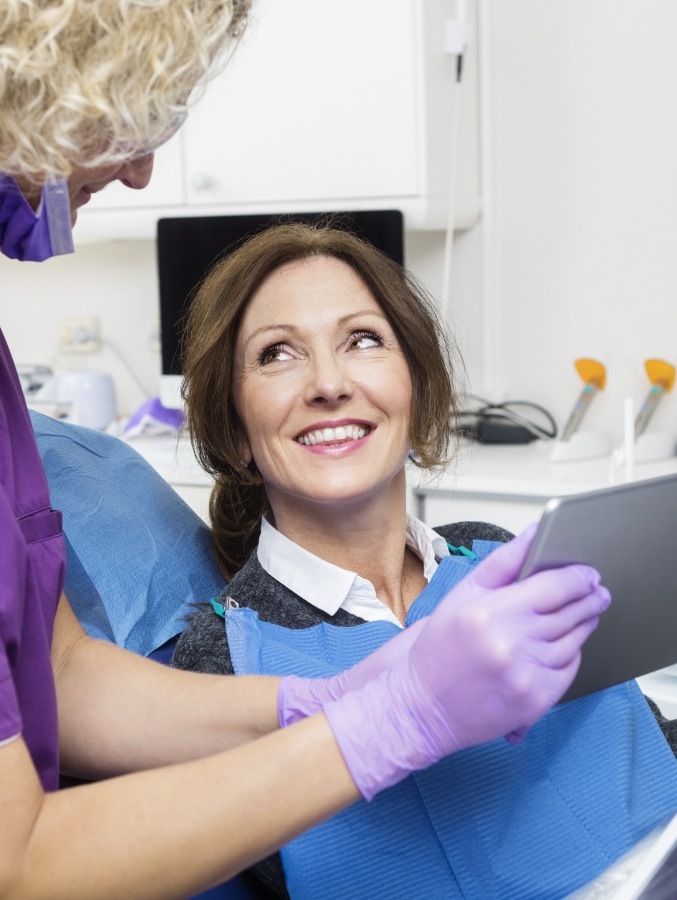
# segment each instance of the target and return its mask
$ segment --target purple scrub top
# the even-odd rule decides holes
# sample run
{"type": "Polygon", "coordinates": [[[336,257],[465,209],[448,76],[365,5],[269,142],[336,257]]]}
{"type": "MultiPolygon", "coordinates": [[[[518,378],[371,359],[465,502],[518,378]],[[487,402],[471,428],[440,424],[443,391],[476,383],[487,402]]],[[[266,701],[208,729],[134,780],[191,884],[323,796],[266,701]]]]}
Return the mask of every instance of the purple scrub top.
{"type": "Polygon", "coordinates": [[[50,651],[56,607],[62,590],[65,570],[65,554],[60,513],[51,509],[48,488],[16,370],[3,335],[0,330],[0,744],[21,732],[45,789],[54,791],[58,786],[58,738],[55,688],[50,660],[50,651]]]}

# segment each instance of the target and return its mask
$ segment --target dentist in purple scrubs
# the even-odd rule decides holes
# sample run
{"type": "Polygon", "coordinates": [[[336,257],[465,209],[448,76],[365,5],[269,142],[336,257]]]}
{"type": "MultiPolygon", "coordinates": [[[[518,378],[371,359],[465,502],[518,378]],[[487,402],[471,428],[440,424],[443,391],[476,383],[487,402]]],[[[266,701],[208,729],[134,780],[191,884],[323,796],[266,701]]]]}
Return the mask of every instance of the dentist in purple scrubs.
{"type": "MultiPolygon", "coordinates": [[[[529,533],[498,550],[444,600],[434,615],[406,631],[355,668],[332,679],[228,678],[175,671],[85,635],[62,592],[65,561],[60,512],[53,510],[14,363],[0,331],[0,896],[10,898],[184,898],[223,882],[299,834],[362,797],[368,798],[451,752],[501,736],[521,734],[563,695],[579,667],[581,646],[610,600],[595,571],[577,565],[512,584],[529,547],[529,533]],[[59,772],[93,782],[58,792],[59,772]]],[[[4,0],[0,24],[0,251],[21,265],[72,251],[71,229],[79,207],[114,179],[133,189],[144,188],[152,173],[153,151],[183,121],[188,96],[223,51],[237,42],[248,15],[249,0],[4,0]]]]}

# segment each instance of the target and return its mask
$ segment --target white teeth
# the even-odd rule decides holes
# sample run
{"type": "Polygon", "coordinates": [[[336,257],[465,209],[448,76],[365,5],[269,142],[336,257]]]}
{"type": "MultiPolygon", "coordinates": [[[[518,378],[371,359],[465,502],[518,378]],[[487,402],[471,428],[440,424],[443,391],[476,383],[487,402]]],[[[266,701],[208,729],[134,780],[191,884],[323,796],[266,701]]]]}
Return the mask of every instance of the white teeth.
{"type": "Polygon", "coordinates": [[[305,433],[297,438],[298,442],[307,446],[313,446],[319,444],[337,442],[348,440],[358,440],[364,437],[369,431],[369,427],[358,425],[348,425],[335,428],[325,428],[305,433]]]}

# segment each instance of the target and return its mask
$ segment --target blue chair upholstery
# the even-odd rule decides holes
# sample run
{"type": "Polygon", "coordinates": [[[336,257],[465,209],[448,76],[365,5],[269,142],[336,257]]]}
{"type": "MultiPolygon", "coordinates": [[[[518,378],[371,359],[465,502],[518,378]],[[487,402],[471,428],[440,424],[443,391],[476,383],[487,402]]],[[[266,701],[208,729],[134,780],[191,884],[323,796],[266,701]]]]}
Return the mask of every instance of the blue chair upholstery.
{"type": "Polygon", "coordinates": [[[62,511],[67,555],[66,596],[87,633],[146,656],[180,633],[194,602],[206,602],[226,585],[214,558],[208,527],[168,484],[129,444],[109,435],[30,412],[41,458],[48,478],[52,506],[62,511]]]}

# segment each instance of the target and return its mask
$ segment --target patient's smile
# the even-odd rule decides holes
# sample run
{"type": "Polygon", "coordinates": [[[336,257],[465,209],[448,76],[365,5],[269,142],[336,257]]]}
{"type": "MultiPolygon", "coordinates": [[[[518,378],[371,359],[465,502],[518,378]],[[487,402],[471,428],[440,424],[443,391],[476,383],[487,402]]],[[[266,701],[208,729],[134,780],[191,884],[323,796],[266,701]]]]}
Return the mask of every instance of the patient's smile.
{"type": "Polygon", "coordinates": [[[307,446],[314,446],[324,444],[339,444],[348,441],[357,441],[365,437],[371,430],[370,426],[349,424],[332,428],[328,427],[313,430],[299,435],[296,439],[298,442],[307,446]]]}

